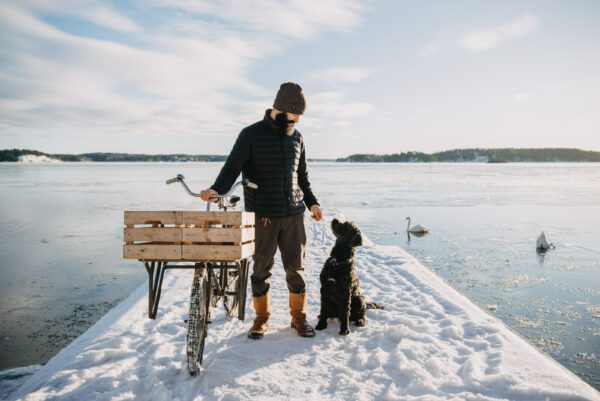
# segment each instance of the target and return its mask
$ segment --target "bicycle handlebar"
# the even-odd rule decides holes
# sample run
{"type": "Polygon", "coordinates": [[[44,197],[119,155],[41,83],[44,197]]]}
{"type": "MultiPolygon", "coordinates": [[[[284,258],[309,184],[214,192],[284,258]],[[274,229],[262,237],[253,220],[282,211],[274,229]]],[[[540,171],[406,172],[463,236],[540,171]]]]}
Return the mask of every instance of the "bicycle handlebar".
{"type": "Polygon", "coordinates": [[[190,196],[199,197],[200,197],[200,194],[192,192],[184,181],[185,177],[181,174],[178,174],[177,176],[166,181],[166,184],[169,185],[173,183],[178,182],[183,186],[186,191],[190,196]]]}
{"type": "MultiPolygon", "coordinates": [[[[251,181],[246,178],[242,180],[235,183],[229,191],[225,194],[217,194],[211,195],[207,204],[207,210],[210,210],[210,198],[217,198],[219,201],[219,208],[224,208],[231,207],[231,205],[224,205],[223,202],[226,199],[236,190],[239,185],[247,186],[253,189],[257,189],[258,187],[255,183],[249,182],[251,181]]],[[[167,180],[166,183],[168,185],[177,182],[181,184],[189,195],[195,197],[200,197],[200,194],[192,192],[184,181],[185,177],[181,174],[179,174],[175,177],[167,180]]]]}
{"type": "Polygon", "coordinates": [[[167,180],[166,183],[168,185],[178,181],[184,179],[184,176],[180,174],[178,174],[177,177],[167,180]]]}

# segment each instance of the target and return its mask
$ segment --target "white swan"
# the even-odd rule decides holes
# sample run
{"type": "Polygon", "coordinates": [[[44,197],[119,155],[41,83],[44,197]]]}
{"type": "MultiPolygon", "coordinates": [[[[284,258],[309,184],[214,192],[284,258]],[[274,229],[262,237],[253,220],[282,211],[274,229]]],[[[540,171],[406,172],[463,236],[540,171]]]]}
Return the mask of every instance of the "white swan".
{"type": "Polygon", "coordinates": [[[548,243],[547,239],[544,232],[542,231],[540,235],[538,237],[536,241],[536,249],[542,251],[544,251],[554,247],[554,243],[548,243]]]}
{"type": "Polygon", "coordinates": [[[425,227],[418,224],[413,226],[411,226],[411,219],[410,217],[406,217],[407,222],[408,220],[407,227],[407,232],[412,233],[427,233],[429,232],[428,228],[425,227]]]}

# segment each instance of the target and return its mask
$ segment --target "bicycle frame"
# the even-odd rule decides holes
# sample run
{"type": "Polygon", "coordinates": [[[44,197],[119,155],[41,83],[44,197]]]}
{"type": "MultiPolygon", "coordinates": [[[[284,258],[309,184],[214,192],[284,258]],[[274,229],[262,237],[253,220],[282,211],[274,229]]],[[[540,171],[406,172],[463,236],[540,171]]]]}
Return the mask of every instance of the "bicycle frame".
{"type": "MultiPolygon", "coordinates": [[[[211,282],[213,301],[216,304],[224,295],[232,295],[225,292],[226,288],[218,280],[214,270],[229,270],[235,268],[241,273],[237,279],[244,283],[247,281],[250,260],[244,259],[238,262],[213,262],[186,264],[174,264],[167,262],[153,261],[144,263],[149,279],[148,318],[155,320],[157,315],[162,289],[162,284],[165,271],[169,269],[191,269],[206,268],[211,282]]],[[[239,304],[238,315],[239,320],[243,320],[245,315],[245,302],[239,304]]]]}

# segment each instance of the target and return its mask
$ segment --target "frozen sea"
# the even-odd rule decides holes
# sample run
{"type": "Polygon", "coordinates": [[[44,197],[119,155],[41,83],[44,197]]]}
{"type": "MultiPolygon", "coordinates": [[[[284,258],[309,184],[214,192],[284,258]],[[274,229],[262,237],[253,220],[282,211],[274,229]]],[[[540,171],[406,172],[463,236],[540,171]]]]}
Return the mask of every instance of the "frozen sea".
{"type": "MultiPolygon", "coordinates": [[[[380,164],[310,163],[310,180],[326,214],[340,212],[357,223],[375,243],[401,246],[460,291],[596,388],[600,389],[600,164],[380,164]],[[429,236],[407,237],[405,216],[431,229],[429,236]],[[557,247],[542,255],[535,252],[535,239],[542,229],[557,247]]],[[[193,190],[210,186],[222,163],[42,164],[28,165],[7,163],[0,167],[0,370],[43,364],[147,279],[141,263],[122,260],[122,210],[204,209],[204,205],[187,195],[178,187],[165,185],[164,180],[182,172],[193,190]]]]}

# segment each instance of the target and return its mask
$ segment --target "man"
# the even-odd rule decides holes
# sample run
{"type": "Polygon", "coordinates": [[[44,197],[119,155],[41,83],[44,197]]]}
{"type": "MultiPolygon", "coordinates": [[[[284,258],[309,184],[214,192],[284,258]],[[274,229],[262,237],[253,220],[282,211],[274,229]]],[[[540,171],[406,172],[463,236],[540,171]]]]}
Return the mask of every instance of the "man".
{"type": "Polygon", "coordinates": [[[295,128],[306,108],[306,101],[301,87],[294,83],[285,83],[280,86],[272,108],[267,110],[262,120],[243,129],[239,135],[215,183],[208,189],[201,192],[201,198],[207,202],[215,193],[227,193],[241,172],[243,177],[257,184],[258,189],[244,188],[245,210],[254,212],[256,217],[254,263],[251,278],[255,318],[247,336],[253,339],[261,339],[269,328],[270,306],[269,294],[271,271],[278,246],[286,275],[286,280],[289,291],[289,303],[292,327],[303,337],[314,337],[314,328],[307,321],[305,312],[307,303],[303,264],[306,241],[304,222],[304,212],[308,206],[314,220],[321,221],[322,215],[318,201],[312,192],[308,177],[304,143],[301,135],[295,128]]]}

